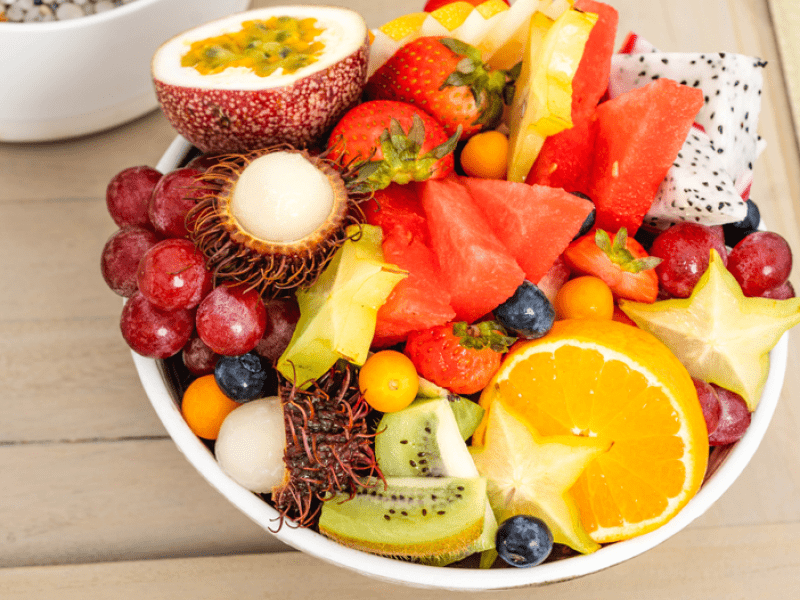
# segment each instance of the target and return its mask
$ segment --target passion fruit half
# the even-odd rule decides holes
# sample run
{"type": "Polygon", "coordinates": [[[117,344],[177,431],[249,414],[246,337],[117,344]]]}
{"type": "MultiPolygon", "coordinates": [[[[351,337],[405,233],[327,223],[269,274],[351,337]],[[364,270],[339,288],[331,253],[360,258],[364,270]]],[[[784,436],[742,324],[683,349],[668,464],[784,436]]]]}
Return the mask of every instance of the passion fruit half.
{"type": "Polygon", "coordinates": [[[200,177],[206,195],[198,201],[187,216],[192,242],[205,255],[207,267],[213,272],[215,285],[225,283],[258,290],[264,300],[312,285],[337,250],[348,238],[347,225],[361,223],[359,205],[365,196],[350,193],[337,165],[326,159],[286,145],[281,145],[245,153],[224,155],[200,177]]]}
{"type": "Polygon", "coordinates": [[[174,128],[201,151],[208,153],[244,152],[282,143],[302,148],[318,145],[342,115],[358,101],[366,81],[369,47],[367,26],[360,14],[344,8],[320,6],[277,6],[240,13],[196,27],[169,40],[156,51],[151,64],[156,94],[163,112],[174,128]]]}

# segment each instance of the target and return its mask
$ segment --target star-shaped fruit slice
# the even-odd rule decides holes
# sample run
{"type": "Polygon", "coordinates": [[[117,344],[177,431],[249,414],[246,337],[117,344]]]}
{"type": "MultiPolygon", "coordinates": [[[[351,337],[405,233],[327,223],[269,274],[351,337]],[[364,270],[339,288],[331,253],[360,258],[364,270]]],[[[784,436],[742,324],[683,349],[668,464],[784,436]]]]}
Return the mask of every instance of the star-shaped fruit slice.
{"type": "Polygon", "coordinates": [[[571,435],[541,436],[512,413],[498,399],[490,405],[484,446],[470,448],[476,466],[480,474],[487,478],[487,492],[491,506],[500,522],[516,514],[526,514],[539,517],[551,528],[555,542],[565,544],[582,553],[589,553],[599,549],[599,544],[592,540],[582,525],[578,508],[569,491],[587,465],[609,448],[609,443],[598,438],[582,437],[571,435]]]}
{"type": "Polygon", "coordinates": [[[649,304],[620,300],[620,307],[639,327],[655,335],[676,355],[693,377],[718,385],[741,395],[751,411],[756,409],[770,369],[769,353],[786,331],[800,322],[800,298],[781,300],[744,296],[738,283],[725,267],[720,256],[712,249],[709,266],[688,299],[670,299],[649,304]]]}

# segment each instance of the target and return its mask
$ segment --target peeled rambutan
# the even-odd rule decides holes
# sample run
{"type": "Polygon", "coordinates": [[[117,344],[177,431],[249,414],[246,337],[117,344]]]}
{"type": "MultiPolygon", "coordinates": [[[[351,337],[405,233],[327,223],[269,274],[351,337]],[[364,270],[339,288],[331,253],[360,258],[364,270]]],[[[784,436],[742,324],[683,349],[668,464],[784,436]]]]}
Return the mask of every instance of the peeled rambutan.
{"type": "Polygon", "coordinates": [[[191,239],[204,255],[215,285],[226,283],[258,290],[264,299],[284,295],[289,291],[311,285],[331,259],[334,252],[347,238],[345,230],[348,225],[360,222],[357,205],[364,197],[349,190],[340,171],[342,167],[330,160],[285,145],[245,153],[226,155],[199,177],[208,193],[198,201],[187,216],[191,239]]]}

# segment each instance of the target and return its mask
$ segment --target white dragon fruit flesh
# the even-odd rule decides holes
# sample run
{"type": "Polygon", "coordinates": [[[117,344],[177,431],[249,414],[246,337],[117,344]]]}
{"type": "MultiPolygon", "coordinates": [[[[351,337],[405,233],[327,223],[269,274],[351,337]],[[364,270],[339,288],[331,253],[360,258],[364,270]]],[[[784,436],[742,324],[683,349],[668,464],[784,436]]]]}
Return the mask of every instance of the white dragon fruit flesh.
{"type": "Polygon", "coordinates": [[[708,134],[720,160],[719,166],[728,172],[740,191],[744,191],[752,179],[753,164],[762,147],[757,131],[763,82],[762,71],[766,63],[757,58],[731,53],[682,53],[645,52],[636,54],[617,54],[613,56],[608,93],[612,98],[632,89],[640,87],[660,77],[671,79],[679,83],[699,88],[703,91],[705,101],[695,120],[708,134]]]}
{"type": "Polygon", "coordinates": [[[643,224],[646,228],[663,230],[680,221],[689,221],[711,226],[739,222],[747,216],[747,205],[737,191],[730,175],[719,166],[718,155],[709,137],[702,129],[695,127],[690,130],[685,142],[659,188],[655,200],[644,218],[643,224]]]}

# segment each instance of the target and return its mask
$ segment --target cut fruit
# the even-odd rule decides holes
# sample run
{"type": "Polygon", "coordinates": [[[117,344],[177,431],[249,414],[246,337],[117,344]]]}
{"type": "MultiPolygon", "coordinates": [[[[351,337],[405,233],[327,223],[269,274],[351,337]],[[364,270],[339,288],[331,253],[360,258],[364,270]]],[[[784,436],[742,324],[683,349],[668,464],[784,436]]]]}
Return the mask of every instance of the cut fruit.
{"type": "Polygon", "coordinates": [[[583,223],[593,208],[592,203],[560,189],[515,182],[464,177],[459,180],[467,189],[475,202],[479,207],[496,236],[501,239],[524,271],[527,279],[532,282],[538,282],[550,269],[558,257],[578,233],[583,223]]]}
{"type": "Polygon", "coordinates": [[[358,365],[362,365],[367,358],[374,331],[377,312],[397,283],[406,277],[406,272],[384,261],[381,245],[381,229],[364,224],[360,229],[360,237],[352,239],[359,231],[358,226],[351,226],[347,231],[349,238],[336,253],[330,263],[311,287],[297,292],[300,317],[289,345],[277,362],[276,368],[284,377],[300,386],[319,377],[331,368],[340,357],[358,365]]]}
{"type": "MultiPolygon", "coordinates": [[[[705,421],[690,374],[672,352],[650,333],[614,320],[559,320],[545,337],[521,344],[509,354],[491,383],[485,388],[480,401],[491,416],[493,402],[497,400],[543,436],[571,435],[594,438],[611,443],[611,448],[591,463],[571,490],[579,507],[583,524],[593,540],[602,543],[626,539],[654,530],[672,518],[693,497],[702,483],[708,459],[708,443],[705,421]]],[[[472,438],[478,445],[485,442],[487,417],[472,438]]]]}
{"type": "Polygon", "coordinates": [[[599,105],[595,113],[597,129],[594,158],[591,170],[588,195],[596,205],[596,226],[611,232],[615,232],[626,226],[629,235],[634,235],[656,196],[656,192],[684,143],[697,113],[703,105],[703,95],[700,90],[665,79],[659,79],[643,87],[635,89],[599,105]]]}
{"type": "Polygon", "coordinates": [[[204,152],[213,153],[250,151],[285,142],[297,147],[307,147],[320,143],[340,117],[358,101],[366,79],[369,48],[366,23],[358,13],[344,8],[317,6],[282,6],[264,8],[236,14],[196,27],[169,40],[158,49],[152,60],[152,74],[158,99],[164,114],[177,131],[204,152]],[[296,29],[302,31],[309,22],[316,35],[309,43],[298,37],[296,29]],[[275,63],[281,66],[269,74],[258,73],[262,67],[272,68],[275,63]],[[196,66],[189,63],[192,56],[199,60],[196,66]],[[216,64],[226,57],[225,66],[216,64]]]}
{"type": "Polygon", "coordinates": [[[589,172],[594,150],[594,129],[590,124],[597,104],[606,91],[618,20],[618,13],[612,6],[592,0],[578,0],[575,6],[580,10],[598,14],[598,18],[588,38],[578,67],[572,82],[572,96],[571,115],[573,127],[548,137],[527,177],[526,182],[559,187],[571,192],[576,191],[587,193],[589,172]]]}
{"type": "Polygon", "coordinates": [[[455,311],[457,319],[472,322],[488,313],[511,296],[525,278],[525,274],[503,244],[491,230],[482,213],[464,186],[454,179],[427,180],[422,185],[422,204],[427,216],[433,249],[438,259],[446,286],[451,295],[451,305],[455,311]]]}
{"type": "Polygon", "coordinates": [[[417,400],[403,410],[384,414],[376,429],[375,452],[379,467],[386,477],[440,477],[444,476],[477,477],[478,473],[462,438],[454,414],[445,397],[417,400]]]}
{"type": "Polygon", "coordinates": [[[452,37],[473,45],[487,33],[509,10],[509,6],[502,0],[488,0],[475,7],[466,2],[453,2],[433,11],[432,13],[422,12],[406,14],[383,25],[373,32],[374,38],[370,48],[369,77],[379,68],[401,47],[419,37],[437,35],[452,37]]]}
{"type": "Polygon", "coordinates": [[[483,415],[485,411],[479,404],[461,396],[455,394],[421,377],[420,378],[419,387],[417,399],[436,398],[446,398],[454,415],[462,438],[465,442],[472,435],[482,419],[483,415]]]}
{"type": "Polygon", "coordinates": [[[542,13],[535,13],[530,21],[529,37],[523,57],[522,70],[516,84],[516,90],[509,114],[509,165],[507,179],[511,181],[524,182],[546,138],[572,126],[571,113],[572,81],[581,59],[587,39],[597,19],[597,15],[570,9],[553,21],[542,13]]]}
{"type": "Polygon", "coordinates": [[[323,504],[319,522],[320,532],[345,546],[382,555],[394,557],[423,558],[467,551],[472,543],[479,538],[483,529],[486,506],[486,480],[480,477],[468,478],[443,477],[435,478],[418,477],[402,478],[387,477],[385,486],[380,480],[370,480],[357,490],[353,497],[345,493],[334,495],[323,504]]]}
{"type": "Polygon", "coordinates": [[[741,395],[752,412],[757,406],[769,372],[769,352],[787,330],[800,322],[800,298],[781,300],[744,296],[738,283],[725,267],[718,253],[711,249],[711,259],[707,269],[696,285],[690,297],[686,299],[672,299],[649,304],[621,301],[619,308],[641,328],[653,334],[675,353],[693,377],[718,385],[741,395]]]}
{"type": "Polygon", "coordinates": [[[527,424],[509,411],[500,400],[492,403],[486,427],[485,445],[470,448],[479,473],[486,477],[489,500],[500,523],[513,516],[523,514],[535,516],[545,521],[553,533],[555,543],[565,544],[582,553],[589,553],[599,549],[599,544],[591,539],[581,523],[578,507],[568,491],[587,466],[609,448],[610,441],[570,435],[542,437],[527,424]]]}

